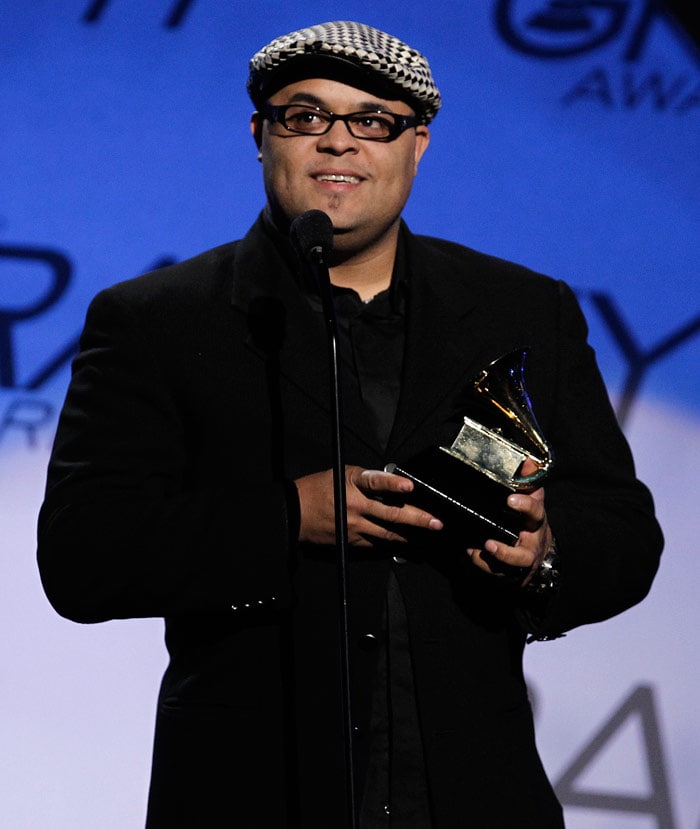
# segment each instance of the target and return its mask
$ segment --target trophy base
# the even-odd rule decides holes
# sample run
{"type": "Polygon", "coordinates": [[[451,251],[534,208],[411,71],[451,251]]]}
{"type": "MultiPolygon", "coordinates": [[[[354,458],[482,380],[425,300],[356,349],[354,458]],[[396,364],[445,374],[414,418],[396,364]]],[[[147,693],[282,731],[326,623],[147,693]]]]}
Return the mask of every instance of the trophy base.
{"type": "Polygon", "coordinates": [[[410,460],[405,466],[391,463],[384,470],[408,478],[414,482],[414,490],[407,501],[433,514],[443,522],[445,539],[462,547],[482,548],[486,540],[493,539],[511,545],[517,541],[522,524],[522,516],[507,506],[506,499],[514,490],[491,479],[476,469],[458,460],[442,450],[434,448],[428,450],[410,460]]]}

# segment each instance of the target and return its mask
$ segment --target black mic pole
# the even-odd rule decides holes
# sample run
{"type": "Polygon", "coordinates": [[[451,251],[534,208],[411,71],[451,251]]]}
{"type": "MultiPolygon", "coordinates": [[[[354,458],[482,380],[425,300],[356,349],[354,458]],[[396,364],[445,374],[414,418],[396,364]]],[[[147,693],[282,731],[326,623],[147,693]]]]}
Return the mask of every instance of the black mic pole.
{"type": "Polygon", "coordinates": [[[343,714],[345,762],[346,803],[347,809],[346,824],[349,829],[358,829],[357,818],[353,747],[353,725],[350,681],[349,584],[349,561],[345,472],[341,386],[339,370],[337,325],[334,300],[328,271],[327,260],[333,244],[333,227],[330,218],[320,210],[309,210],[295,219],[290,229],[291,240],[301,257],[309,264],[317,283],[321,297],[329,345],[332,422],[334,505],[336,543],[339,555],[339,604],[341,679],[341,694],[343,714]]]}

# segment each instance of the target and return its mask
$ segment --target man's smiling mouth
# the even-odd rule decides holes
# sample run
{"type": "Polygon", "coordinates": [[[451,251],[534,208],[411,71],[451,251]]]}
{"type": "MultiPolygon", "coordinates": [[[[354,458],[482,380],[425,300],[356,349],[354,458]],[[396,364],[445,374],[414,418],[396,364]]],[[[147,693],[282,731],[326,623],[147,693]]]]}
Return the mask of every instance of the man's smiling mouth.
{"type": "Polygon", "coordinates": [[[361,180],[359,177],[349,175],[337,174],[320,174],[313,177],[318,181],[323,181],[335,183],[360,184],[361,180]]]}

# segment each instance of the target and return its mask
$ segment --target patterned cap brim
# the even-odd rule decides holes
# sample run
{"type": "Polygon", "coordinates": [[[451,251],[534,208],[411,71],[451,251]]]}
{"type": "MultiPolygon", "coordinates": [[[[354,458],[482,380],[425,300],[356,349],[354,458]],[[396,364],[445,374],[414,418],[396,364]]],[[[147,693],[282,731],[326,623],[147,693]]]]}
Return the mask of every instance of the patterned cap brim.
{"type": "Polygon", "coordinates": [[[428,124],[435,116],[441,105],[441,98],[427,60],[422,54],[396,38],[364,24],[344,21],[337,21],[316,25],[275,39],[252,57],[249,65],[248,92],[255,105],[259,106],[273,94],[289,83],[313,77],[325,77],[354,85],[390,99],[406,100],[428,124]]]}

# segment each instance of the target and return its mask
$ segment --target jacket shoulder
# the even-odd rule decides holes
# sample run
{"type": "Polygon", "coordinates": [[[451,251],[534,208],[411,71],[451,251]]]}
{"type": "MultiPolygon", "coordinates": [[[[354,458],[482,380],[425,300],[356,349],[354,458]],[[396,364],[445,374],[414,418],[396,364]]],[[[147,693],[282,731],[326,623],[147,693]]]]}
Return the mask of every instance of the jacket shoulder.
{"type": "Polygon", "coordinates": [[[195,301],[198,296],[212,296],[227,288],[230,282],[238,241],[232,241],[213,248],[181,261],[116,283],[100,291],[93,301],[99,302],[105,298],[136,305],[164,302],[186,295],[189,301],[195,301]]]}
{"type": "Polygon", "coordinates": [[[522,264],[492,255],[452,241],[425,235],[412,235],[411,239],[416,255],[428,262],[435,268],[439,268],[456,275],[477,274],[481,280],[485,277],[511,279],[516,281],[527,280],[530,284],[537,283],[550,286],[559,282],[552,277],[538,272],[522,264]]]}

